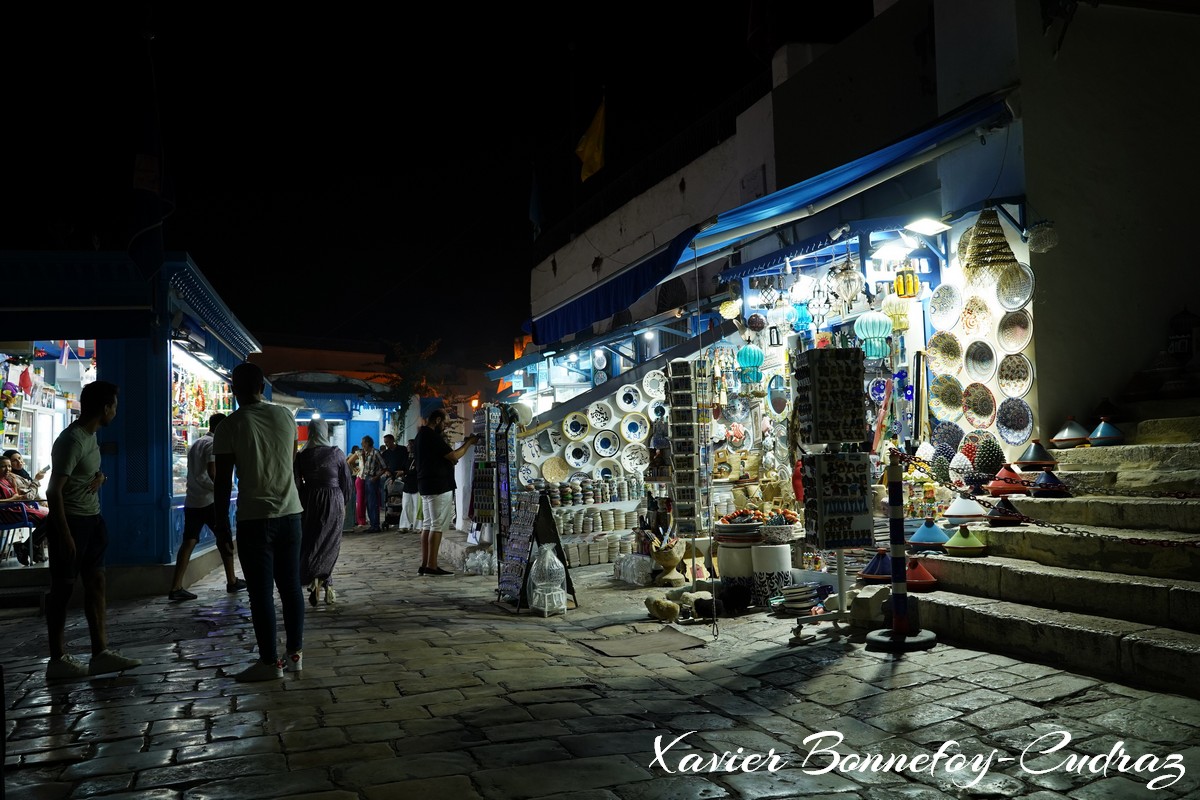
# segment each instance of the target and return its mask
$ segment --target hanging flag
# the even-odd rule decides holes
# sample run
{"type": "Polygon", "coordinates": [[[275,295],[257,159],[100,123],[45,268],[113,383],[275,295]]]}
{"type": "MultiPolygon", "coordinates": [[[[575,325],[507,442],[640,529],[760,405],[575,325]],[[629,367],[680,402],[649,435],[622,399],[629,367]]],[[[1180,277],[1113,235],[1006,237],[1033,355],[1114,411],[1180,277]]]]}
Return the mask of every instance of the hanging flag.
{"type": "Polygon", "coordinates": [[[601,103],[596,112],[591,123],[579,141],[574,153],[581,159],[581,182],[586,180],[604,166],[605,128],[605,99],[601,103]]]}

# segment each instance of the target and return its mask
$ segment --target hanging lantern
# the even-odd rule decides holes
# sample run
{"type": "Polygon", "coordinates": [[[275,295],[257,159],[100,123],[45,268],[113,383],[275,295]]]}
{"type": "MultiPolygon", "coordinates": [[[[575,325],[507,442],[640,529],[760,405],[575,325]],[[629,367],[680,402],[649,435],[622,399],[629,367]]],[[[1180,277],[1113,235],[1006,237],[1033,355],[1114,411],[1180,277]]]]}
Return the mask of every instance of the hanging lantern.
{"type": "Polygon", "coordinates": [[[832,290],[837,296],[841,305],[841,313],[843,317],[848,315],[853,302],[865,287],[865,281],[856,261],[847,260],[835,269],[831,269],[829,280],[832,290]]]}
{"type": "Polygon", "coordinates": [[[876,359],[888,357],[890,349],[886,339],[892,332],[893,326],[891,319],[883,313],[871,310],[859,316],[854,325],[854,333],[863,343],[863,348],[867,358],[876,359]]]}
{"type": "Polygon", "coordinates": [[[750,330],[757,332],[764,330],[767,326],[767,319],[762,313],[753,313],[747,320],[747,325],[750,330]]]}
{"type": "Polygon", "coordinates": [[[740,300],[735,300],[731,299],[721,303],[718,310],[720,314],[724,319],[731,320],[741,315],[742,304],[740,300]]]}
{"type": "Polygon", "coordinates": [[[906,259],[897,272],[894,282],[895,294],[900,298],[908,299],[916,297],[920,292],[920,279],[910,260],[906,259]]]}
{"type": "Polygon", "coordinates": [[[782,330],[791,330],[799,316],[795,307],[787,303],[780,303],[771,308],[767,313],[766,317],[769,326],[779,327],[782,330]]]}
{"type": "Polygon", "coordinates": [[[796,312],[796,318],[793,324],[793,331],[800,333],[806,332],[812,324],[813,320],[807,305],[801,304],[796,304],[793,307],[796,312]]]}
{"type": "Polygon", "coordinates": [[[831,308],[831,304],[828,293],[821,284],[815,285],[807,305],[811,318],[818,327],[824,323],[825,319],[831,308]]]}
{"type": "Polygon", "coordinates": [[[892,320],[892,329],[894,333],[905,333],[909,328],[909,314],[910,304],[909,299],[893,293],[888,295],[884,300],[881,307],[882,312],[892,320]]]}
{"type": "Polygon", "coordinates": [[[743,382],[754,383],[761,382],[763,377],[761,367],[764,361],[764,354],[761,348],[756,345],[748,343],[738,350],[736,359],[740,370],[740,377],[743,382]]]}

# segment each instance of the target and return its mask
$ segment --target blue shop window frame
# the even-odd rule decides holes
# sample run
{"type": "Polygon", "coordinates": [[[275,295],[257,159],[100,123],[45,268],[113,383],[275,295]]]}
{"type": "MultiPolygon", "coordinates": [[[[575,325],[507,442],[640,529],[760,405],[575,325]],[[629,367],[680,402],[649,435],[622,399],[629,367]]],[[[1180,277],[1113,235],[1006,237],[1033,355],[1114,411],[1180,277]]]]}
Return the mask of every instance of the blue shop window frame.
{"type": "MultiPolygon", "coordinates": [[[[184,504],[172,504],[170,511],[170,545],[173,563],[182,541],[185,521],[184,504]]],[[[198,543],[193,553],[194,556],[216,546],[214,533],[205,525],[202,529],[198,543]]],[[[236,495],[231,499],[229,512],[230,518],[230,523],[234,530],[236,540],[236,520],[237,500],[236,495]]]]}

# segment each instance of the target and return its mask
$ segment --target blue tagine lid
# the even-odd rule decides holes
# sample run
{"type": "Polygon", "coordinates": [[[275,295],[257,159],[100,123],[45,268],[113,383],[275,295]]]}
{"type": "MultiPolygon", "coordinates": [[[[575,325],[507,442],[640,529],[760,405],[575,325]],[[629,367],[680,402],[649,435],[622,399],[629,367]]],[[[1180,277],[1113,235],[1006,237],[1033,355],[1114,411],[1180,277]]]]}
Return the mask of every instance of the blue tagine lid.
{"type": "Polygon", "coordinates": [[[861,582],[870,584],[887,583],[892,582],[892,560],[886,548],[879,548],[876,554],[858,575],[861,582]]]}
{"type": "Polygon", "coordinates": [[[1101,417],[1101,421],[1091,433],[1088,438],[1088,442],[1093,446],[1105,446],[1121,444],[1123,441],[1123,433],[1115,426],[1110,423],[1108,417],[1101,417]]]}
{"type": "Polygon", "coordinates": [[[988,523],[990,527],[1009,526],[1018,525],[1022,524],[1019,511],[1007,497],[1001,497],[988,513],[988,523]]]}
{"type": "Polygon", "coordinates": [[[943,550],[942,545],[949,539],[949,535],[930,518],[926,518],[923,524],[919,526],[908,541],[908,544],[912,545],[914,551],[918,552],[928,550],[939,552],[943,550]]]}
{"type": "Polygon", "coordinates": [[[1057,462],[1041,443],[1039,439],[1033,439],[1030,444],[1017,460],[1011,462],[1022,469],[1048,467],[1057,467],[1057,462]]]}
{"type": "Polygon", "coordinates": [[[1034,497],[1053,498],[1061,498],[1070,497],[1070,490],[1062,481],[1056,477],[1049,467],[1045,467],[1042,473],[1037,477],[1031,490],[1034,497]]]}

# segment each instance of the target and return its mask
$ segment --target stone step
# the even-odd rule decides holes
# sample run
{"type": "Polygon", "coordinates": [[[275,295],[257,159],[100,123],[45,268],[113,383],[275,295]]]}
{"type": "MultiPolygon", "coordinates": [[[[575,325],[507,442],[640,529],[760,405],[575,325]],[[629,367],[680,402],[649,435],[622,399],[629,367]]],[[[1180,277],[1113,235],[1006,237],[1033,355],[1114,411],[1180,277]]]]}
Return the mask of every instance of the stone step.
{"type": "Polygon", "coordinates": [[[1135,434],[1137,443],[1171,443],[1194,442],[1200,441],[1200,416],[1146,419],[1138,423],[1135,434]]]}
{"type": "Polygon", "coordinates": [[[1135,470],[1101,471],[1066,470],[1056,472],[1057,477],[1070,487],[1074,496],[1089,495],[1103,495],[1115,489],[1123,491],[1151,493],[1159,492],[1196,494],[1200,489],[1200,469],[1173,470],[1169,469],[1139,469],[1135,470]]]}
{"type": "Polygon", "coordinates": [[[1080,570],[1091,570],[1182,581],[1196,580],[1200,573],[1200,534],[1163,530],[1130,530],[1122,528],[1088,527],[1084,533],[1065,532],[1041,525],[1023,524],[1018,526],[995,527],[972,525],[971,530],[988,548],[987,555],[1034,561],[1044,565],[1080,570]]]}
{"type": "Polygon", "coordinates": [[[1200,470],[1200,443],[1168,443],[1148,444],[1142,443],[1100,447],[1082,447],[1063,450],[1050,450],[1051,456],[1059,462],[1054,471],[1094,470],[1185,469],[1200,470]]]}
{"type": "Polygon", "coordinates": [[[1194,679],[1200,672],[1200,634],[1133,622],[943,591],[918,594],[921,626],[946,642],[1048,663],[1056,667],[1164,691],[1200,697],[1200,682],[1194,679]]]}
{"type": "Polygon", "coordinates": [[[921,556],[922,564],[938,581],[939,590],[1154,625],[1200,633],[1200,582],[1168,579],[1050,566],[1023,559],[995,556],[971,558],[929,554],[921,556]]]}
{"type": "Polygon", "coordinates": [[[1200,533],[1200,499],[1140,498],[1096,495],[1066,498],[1038,498],[1012,494],[1009,498],[1020,513],[1042,523],[1096,527],[1103,527],[1200,533]]]}
{"type": "MultiPolygon", "coordinates": [[[[1124,416],[1133,420],[1144,420],[1165,419],[1200,416],[1200,397],[1170,398],[1163,398],[1132,401],[1120,400],[1117,404],[1125,412],[1124,416]]],[[[1118,420],[1112,420],[1120,426],[1118,420]]]]}

